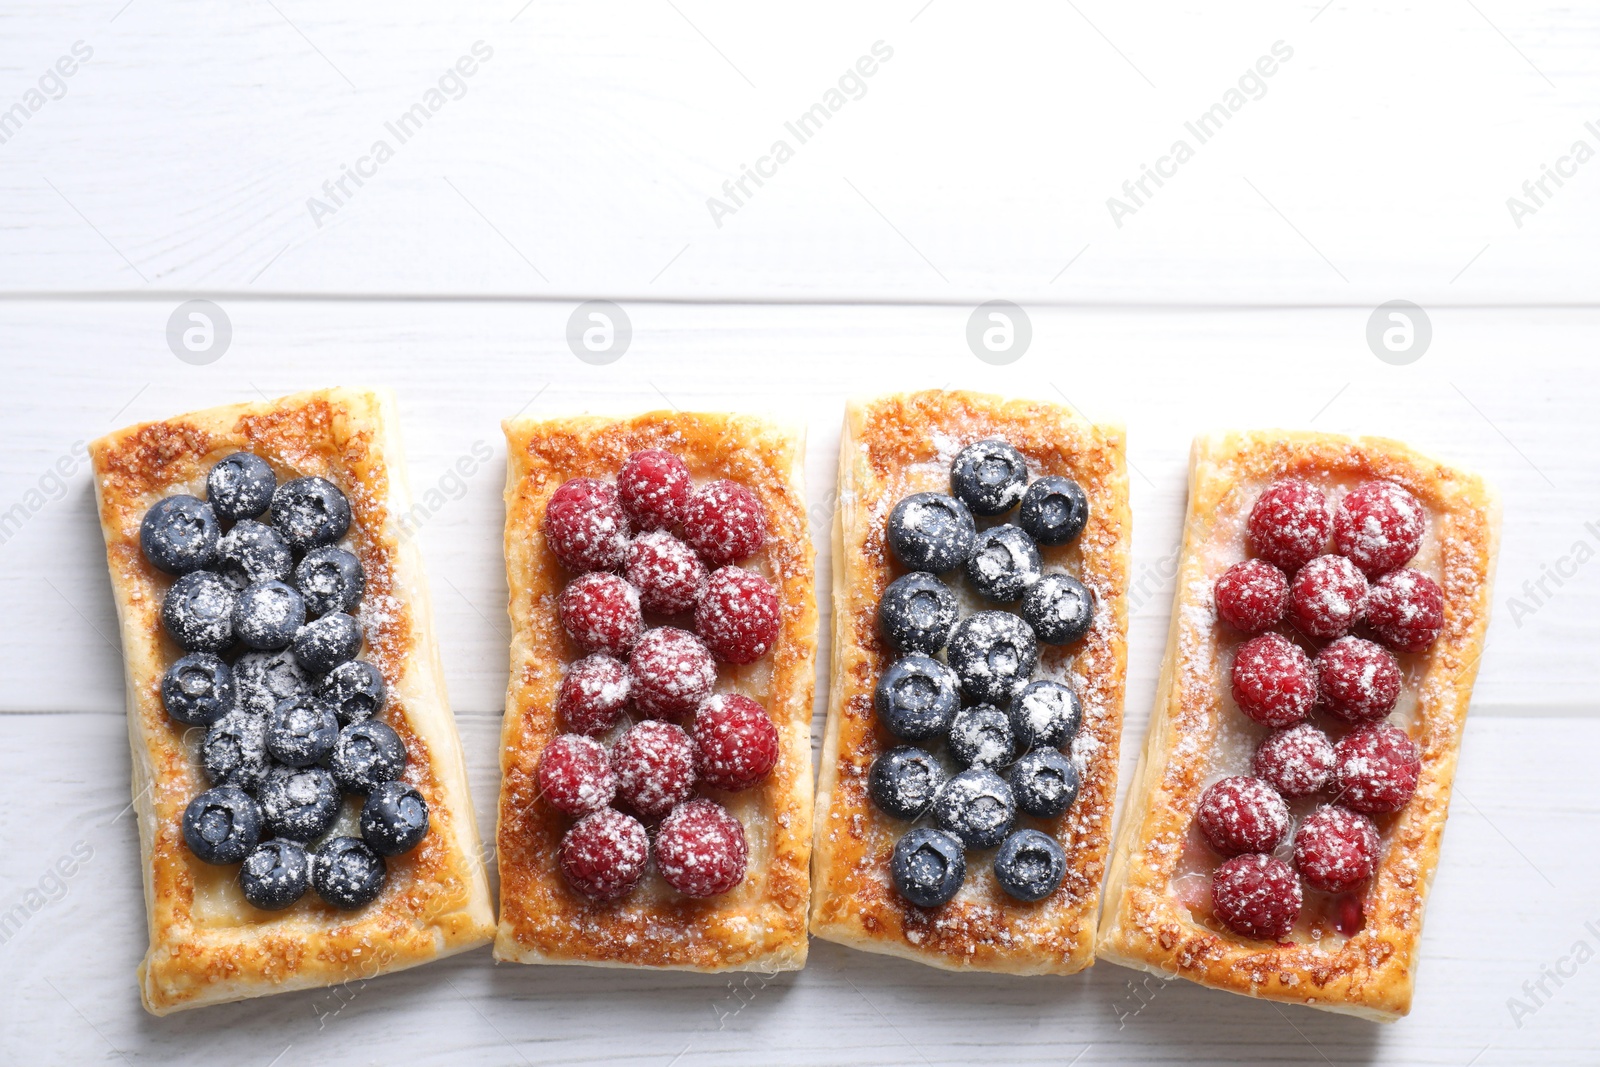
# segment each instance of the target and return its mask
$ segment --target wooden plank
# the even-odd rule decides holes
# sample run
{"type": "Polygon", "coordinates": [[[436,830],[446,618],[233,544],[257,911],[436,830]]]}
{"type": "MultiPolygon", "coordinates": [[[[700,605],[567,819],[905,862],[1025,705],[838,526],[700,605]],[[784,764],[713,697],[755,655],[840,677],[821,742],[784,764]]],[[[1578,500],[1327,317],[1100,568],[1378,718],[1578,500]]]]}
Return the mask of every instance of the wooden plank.
{"type": "MultiPolygon", "coordinates": [[[[27,912],[0,945],[0,1047],[10,1059],[178,1064],[300,1062],[514,1063],[747,1064],[971,1063],[999,1053],[1018,1064],[1082,1064],[1378,1062],[1442,1064],[1592,1064],[1594,965],[1581,966],[1518,1026],[1506,1003],[1584,941],[1595,948],[1592,852],[1571,847],[1600,814],[1587,770],[1600,722],[1473,718],[1466,732],[1459,792],[1430,909],[1415,1011],[1394,1027],[1257,1003],[1177,982],[1163,985],[1109,964],[1060,980],[955,975],[819,943],[806,970],[769,979],[571,968],[493,966],[483,951],[338,991],[307,991],[153,1020],[140,1010],[133,975],[145,938],[135,830],[119,813],[128,797],[126,735],[120,718],[98,714],[0,715],[0,905],[27,912]],[[52,878],[58,859],[75,856],[69,876],[52,878]]],[[[461,722],[480,821],[492,825],[497,723],[474,716],[461,722]]]]}
{"type": "Polygon", "coordinates": [[[719,298],[1291,303],[1593,302],[1600,165],[1571,160],[1577,141],[1600,150],[1600,71],[1592,47],[1600,6],[1484,3],[1396,9],[1372,3],[1165,8],[1149,17],[1105,3],[992,5],[978,15],[946,0],[873,8],[831,0],[786,13],[712,0],[678,3],[394,3],[380,15],[295,2],[223,7],[197,20],[187,7],[70,2],[13,9],[0,48],[0,108],[25,103],[0,149],[0,291],[442,292],[719,298]],[[78,41],[94,54],[69,78],[27,97],[78,41]],[[418,104],[420,130],[388,128],[418,104]],[[788,126],[820,104],[817,129],[788,126]]]}
{"type": "Polygon", "coordinates": [[[1600,608],[1600,570],[1573,559],[1600,546],[1600,482],[1591,417],[1600,395],[1589,361],[1600,337],[1600,312],[1435,310],[1433,348],[1412,367],[1386,366],[1364,347],[1365,315],[1354,311],[1194,312],[1035,310],[1032,349],[1010,367],[984,365],[965,347],[965,310],[633,305],[634,347],[609,367],[583,364],[565,346],[569,305],[230,303],[234,341],[220,361],[200,368],[180,362],[165,346],[166,304],[0,303],[0,340],[12,361],[6,397],[7,448],[0,457],[0,515],[20,504],[27,515],[0,547],[0,617],[29,620],[8,638],[9,675],[0,711],[118,711],[123,697],[117,639],[87,466],[73,460],[75,444],[128,422],[325,384],[386,384],[397,390],[414,491],[438,504],[421,524],[450,689],[459,710],[492,716],[502,704],[505,673],[505,585],[499,550],[503,456],[498,420],[515,412],[635,411],[668,405],[775,412],[809,426],[808,491],[825,576],[837,434],[844,399],[852,393],[946,384],[1067,400],[1097,419],[1122,418],[1129,426],[1135,521],[1130,706],[1138,714],[1155,684],[1171,590],[1166,571],[1181,522],[1188,441],[1202,427],[1280,425],[1393,435],[1490,476],[1505,498],[1507,519],[1493,623],[1476,702],[1486,713],[1592,708],[1600,671],[1587,643],[1600,608]],[[481,443],[496,457],[461,478],[455,465],[481,443]],[[62,462],[72,471],[59,489],[50,473],[62,462]]]}

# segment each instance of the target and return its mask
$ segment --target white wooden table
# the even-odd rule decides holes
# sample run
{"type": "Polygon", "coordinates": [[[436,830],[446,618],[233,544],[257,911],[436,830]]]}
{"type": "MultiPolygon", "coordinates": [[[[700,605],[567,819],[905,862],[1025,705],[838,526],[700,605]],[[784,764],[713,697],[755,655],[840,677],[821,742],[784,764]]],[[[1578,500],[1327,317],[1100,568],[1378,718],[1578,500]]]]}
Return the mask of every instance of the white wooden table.
{"type": "Polygon", "coordinates": [[[1598,161],[1560,163],[1580,138],[1600,150],[1600,7],[1252,5],[1141,10],[1119,5],[813,4],[780,13],[706,0],[389,6],[381,24],[359,5],[69,2],[0,11],[0,517],[0,914],[22,912],[0,941],[0,1063],[296,1063],[1262,1063],[1591,1064],[1600,1059],[1595,750],[1600,747],[1600,445],[1598,161]],[[1413,1015],[1391,1028],[1257,1003],[1102,965],[1066,980],[959,976],[815,942],[807,970],[771,979],[493,965],[486,950],[347,990],[298,993],[156,1020],[140,1010],[132,974],[145,940],[114,616],[81,442],[135,420],[329,383],[391,385],[398,393],[414,488],[444,497],[422,529],[449,682],[483,829],[492,831],[505,652],[500,419],[511,414],[685,408],[769,410],[811,427],[808,471],[824,596],[835,441],[845,396],[921,384],[1055,398],[1129,428],[1135,519],[1132,648],[1123,778],[1140,749],[1164,637],[1189,438],[1204,427],[1279,425],[1395,435],[1491,476],[1505,496],[1506,528],[1492,624],[1429,917],[1413,1015]],[[1105,202],[1150,167],[1281,40],[1293,53],[1117,227],[1105,202]],[[617,300],[632,323],[631,347],[609,366],[580,361],[566,344],[569,315],[587,298],[617,300]],[[1372,308],[1394,298],[1425,307],[1432,345],[1405,367],[1379,361],[1365,339],[1372,308]],[[231,344],[214,363],[183,363],[168,346],[168,316],[192,297],[213,299],[231,322],[231,344]],[[965,340],[974,306],[992,298],[1024,306],[1032,345],[1005,367],[979,361],[965,340]],[[804,144],[786,130],[882,41],[893,54],[841,90],[840,106],[804,144]],[[705,203],[787,137],[794,152],[716,224],[705,203]],[[1546,165],[1572,170],[1517,226],[1505,202],[1546,165]],[[484,41],[406,143],[386,131],[484,41]],[[347,166],[373,172],[328,214],[306,207],[347,166]],[[93,55],[27,98],[79,40],[93,55]],[[463,480],[449,472],[481,440],[496,456],[463,480]],[[361,163],[386,138],[393,158],[361,163]]]}

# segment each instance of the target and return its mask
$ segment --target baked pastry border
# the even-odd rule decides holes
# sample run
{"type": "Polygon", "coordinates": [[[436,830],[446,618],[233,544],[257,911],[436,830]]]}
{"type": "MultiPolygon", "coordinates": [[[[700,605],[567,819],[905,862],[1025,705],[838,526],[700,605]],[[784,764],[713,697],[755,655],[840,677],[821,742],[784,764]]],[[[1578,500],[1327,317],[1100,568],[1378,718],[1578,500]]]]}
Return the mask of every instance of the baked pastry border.
{"type": "Polygon", "coordinates": [[[508,419],[505,546],[511,626],[510,673],[501,747],[502,782],[497,835],[502,907],[494,957],[516,962],[650,967],[699,971],[800,969],[805,964],[812,788],[810,729],[814,694],[817,617],[812,546],[804,493],[804,432],[746,415],[655,411],[628,418],[508,419]],[[752,842],[750,870],[742,887],[708,901],[637,891],[608,904],[589,901],[568,887],[556,861],[565,818],[537,800],[536,766],[545,744],[560,731],[553,705],[563,662],[576,658],[559,622],[556,599],[568,577],[539,532],[546,502],[559,485],[576,476],[613,480],[629,452],[655,446],[680,454],[696,478],[731,478],[759,496],[768,514],[768,541],[756,558],[780,593],[781,631],[770,653],[751,668],[719,666],[718,691],[724,691],[770,660],[771,678],[764,692],[743,688],[771,712],[780,735],[780,759],[766,783],[740,794],[717,794],[743,821],[752,842]],[[760,871],[758,833],[771,861],[760,871]]]}
{"type": "Polygon", "coordinates": [[[958,391],[923,391],[852,402],[845,411],[833,551],[834,641],[830,703],[817,793],[811,930],[816,937],[953,970],[1070,974],[1093,964],[1094,927],[1115,799],[1126,668],[1127,592],[1131,530],[1124,432],[1120,426],[1090,424],[1059,405],[958,391]],[[888,877],[889,857],[902,822],[885,817],[870,801],[866,783],[871,761],[894,740],[877,725],[872,703],[876,679],[894,657],[877,633],[876,604],[895,572],[882,538],[888,510],[904,493],[931,487],[904,485],[904,467],[992,435],[1005,438],[1027,457],[1032,475],[1067,474],[1083,485],[1090,502],[1089,524],[1072,546],[1043,550],[1047,566],[1063,563],[1097,594],[1096,620],[1090,633],[1063,656],[1044,646],[1043,662],[1069,657],[1086,720],[1072,751],[1084,769],[1081,797],[1050,829],[1068,847],[1069,867],[1064,885],[1042,903],[1022,904],[1004,895],[988,869],[972,864],[960,897],[938,909],[920,909],[899,897],[888,877]]]}
{"type": "Polygon", "coordinates": [[[1202,435],[1193,442],[1187,515],[1171,627],[1148,738],[1124,811],[1108,883],[1098,954],[1102,959],[1227,991],[1384,1021],[1398,1019],[1409,1011],[1426,895],[1435,872],[1462,731],[1488,622],[1500,520],[1499,502],[1482,479],[1441,464],[1393,440],[1306,432],[1266,430],[1202,435]],[[1366,896],[1366,926],[1332,954],[1305,944],[1273,944],[1238,937],[1195,922],[1168,890],[1206,775],[1221,704],[1211,587],[1214,578],[1200,556],[1208,541],[1209,519],[1229,493],[1247,482],[1329,473],[1395,480],[1416,495],[1433,517],[1440,550],[1440,583],[1445,599],[1445,630],[1426,656],[1418,704],[1422,772],[1416,797],[1385,832],[1385,850],[1366,896]]]}
{"type": "Polygon", "coordinates": [[[459,740],[448,704],[420,553],[399,522],[411,505],[392,398],[387,393],[326,389],[263,402],[223,406],[119,430],[90,444],[97,501],[121,631],[133,765],[132,783],[140,840],[151,948],[138,969],[142,1002],[154,1014],[344,982],[410,967],[486,943],[492,930],[493,911],[459,740]],[[366,604],[376,597],[394,601],[368,627],[367,657],[382,669],[390,694],[384,717],[405,739],[410,759],[404,776],[430,804],[430,834],[414,852],[388,861],[389,879],[377,902],[356,912],[339,912],[308,896],[283,913],[256,912],[240,897],[243,925],[205,926],[194,915],[197,880],[212,870],[189,854],[179,828],[184,807],[207,786],[195,755],[200,735],[167,717],[159,693],[161,675],[180,652],[158,621],[161,600],[172,579],[146,562],[139,547],[139,525],[149,505],[179,489],[204,497],[204,478],[211,464],[238,449],[254,451],[282,471],[327,477],[345,491],[352,504],[352,544],[368,572],[366,604]]]}

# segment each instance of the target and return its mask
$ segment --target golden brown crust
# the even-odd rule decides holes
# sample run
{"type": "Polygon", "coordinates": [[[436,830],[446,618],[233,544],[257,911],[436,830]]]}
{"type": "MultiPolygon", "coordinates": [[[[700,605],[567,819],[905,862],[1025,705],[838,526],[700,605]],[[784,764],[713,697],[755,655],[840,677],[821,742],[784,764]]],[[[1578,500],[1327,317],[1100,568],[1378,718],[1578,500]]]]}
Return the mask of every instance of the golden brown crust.
{"type": "Polygon", "coordinates": [[[1123,817],[1108,886],[1098,951],[1101,958],[1238,993],[1384,1020],[1398,1019],[1409,1010],[1425,900],[1436,866],[1462,729],[1487,625],[1499,525],[1498,504],[1481,479],[1444,466],[1394,441],[1303,432],[1260,431],[1202,436],[1194,441],[1188,511],[1169,643],[1147,742],[1123,817]],[[1422,654],[1401,654],[1405,691],[1396,717],[1423,750],[1418,795],[1401,813],[1378,820],[1385,847],[1365,898],[1366,926],[1348,940],[1306,915],[1289,942],[1276,944],[1240,938],[1205,917],[1203,899],[1191,910],[1175,887],[1201,788],[1220,770],[1220,726],[1239,718],[1220,680],[1229,635],[1218,632],[1210,591],[1221,571],[1244,556],[1242,523],[1261,488],[1288,474],[1331,488],[1374,478],[1393,480],[1411,491],[1430,513],[1430,529],[1412,566],[1437,579],[1445,596],[1445,629],[1436,643],[1422,654]]]}
{"type": "Polygon", "coordinates": [[[548,421],[514,420],[504,423],[508,444],[505,547],[512,628],[510,679],[502,735],[502,785],[497,836],[502,905],[495,958],[523,962],[658,967],[702,971],[799,969],[805,963],[812,788],[810,738],[817,622],[813,556],[803,490],[803,434],[749,416],[653,411],[628,419],[581,417],[548,421]],[[564,666],[580,656],[561,628],[555,600],[569,577],[546,544],[540,529],[548,497],[574,476],[614,480],[629,452],[647,448],[666,448],[684,459],[697,482],[726,477],[747,486],[762,501],[768,516],[767,544],[741,566],[765,575],[777,588],[782,605],[780,634],[770,653],[745,668],[720,665],[716,690],[745,693],[766,707],[779,729],[781,748],[777,765],[764,784],[742,793],[713,793],[743,824],[751,848],[745,883],[721,897],[695,901],[670,890],[652,868],[634,891],[609,904],[590,901],[568,887],[556,861],[565,818],[537,798],[535,771],[545,744],[560,732],[553,703],[564,666]]]}
{"type": "Polygon", "coordinates": [[[493,913],[458,740],[445,694],[419,555],[398,522],[409,504],[391,404],[386,395],[326,389],[267,402],[233,405],[122,429],[91,444],[98,504],[122,635],[133,760],[134,805],[139,823],[151,947],[139,970],[144,1007],[157,1015],[192,1007],[365,978],[421,963],[486,942],[492,929],[493,913]],[[388,861],[389,879],[378,901],[355,913],[337,912],[310,895],[283,913],[257,912],[239,895],[232,867],[213,867],[196,860],[182,841],[180,821],[188,801],[207,787],[195,756],[203,729],[187,729],[166,716],[158,688],[164,669],[182,653],[159,624],[160,603],[173,579],[148,564],[139,548],[139,525],[149,505],[178,491],[202,496],[209,466],[238,449],[252,451],[269,462],[281,478],[318,474],[346,492],[354,512],[348,546],[361,557],[368,578],[363,604],[369,659],[382,670],[390,692],[385,719],[404,738],[410,758],[405,777],[430,803],[431,832],[415,852],[388,861]]]}
{"type": "Polygon", "coordinates": [[[1093,963],[1094,919],[1110,834],[1125,685],[1128,561],[1131,531],[1123,433],[1120,427],[1091,425],[1057,405],[960,392],[933,391],[889,396],[848,406],[841,448],[835,545],[833,682],[818,791],[811,930],[820,937],[865,950],[902,956],[940,967],[1024,973],[1074,973],[1093,963]],[[905,824],[880,813],[867,797],[867,773],[874,758],[896,741],[878,726],[872,707],[875,683],[893,655],[879,637],[875,608],[885,588],[902,570],[888,555],[883,536],[888,512],[897,501],[914,491],[948,491],[949,463],[961,446],[989,437],[1003,438],[1024,454],[1033,475],[1070,475],[1085,489],[1091,506],[1088,527],[1070,547],[1043,550],[1047,568],[1064,567],[1093,589],[1098,603],[1093,629],[1078,645],[1041,650],[1041,674],[1069,678],[1084,702],[1085,723],[1071,753],[1082,770],[1082,791],[1072,809],[1045,829],[1066,846],[1069,868],[1062,888],[1039,904],[1020,904],[1001,891],[990,870],[973,864],[958,898],[938,909],[919,909],[900,898],[888,876],[889,855],[905,824]]]}

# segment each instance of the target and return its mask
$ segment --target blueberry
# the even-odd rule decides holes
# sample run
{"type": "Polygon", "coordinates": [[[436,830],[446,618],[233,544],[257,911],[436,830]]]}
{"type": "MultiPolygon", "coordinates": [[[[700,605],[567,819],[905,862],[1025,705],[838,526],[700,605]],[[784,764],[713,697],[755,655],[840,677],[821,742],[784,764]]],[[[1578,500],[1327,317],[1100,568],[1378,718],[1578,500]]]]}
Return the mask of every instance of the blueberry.
{"type": "Polygon", "coordinates": [[[305,670],[314,674],[327,673],[340,664],[354,658],[362,646],[362,632],[360,624],[353,616],[342,613],[327,615],[306,624],[295,635],[292,646],[295,658],[305,670]]]}
{"type": "Polygon", "coordinates": [[[426,835],[429,827],[429,816],[427,802],[412,785],[399,781],[386,781],[374,787],[364,803],[360,817],[362,839],[381,856],[397,856],[417,846],[426,835]]]}
{"type": "Polygon", "coordinates": [[[316,690],[318,697],[334,711],[341,724],[348,724],[363,721],[377,714],[383,707],[386,697],[386,687],[380,671],[371,663],[358,660],[349,660],[337,666],[323,678],[316,690]]]}
{"type": "Polygon", "coordinates": [[[323,615],[332,612],[349,612],[357,606],[364,590],[364,573],[360,561],[353,553],[331,545],[311,550],[295,569],[294,582],[305,598],[307,609],[313,615],[323,615]]]}
{"type": "Polygon", "coordinates": [[[397,733],[389,726],[379,721],[369,720],[351,724],[340,731],[333,749],[329,765],[336,782],[344,792],[366,795],[379,784],[397,779],[405,768],[407,757],[405,745],[397,733]]]}
{"type": "Polygon", "coordinates": [[[273,523],[293,548],[304,550],[337,542],[348,530],[351,520],[351,512],[348,500],[340,490],[330,482],[319,477],[303,477],[281,484],[274,492],[271,505],[273,523]]]}
{"type": "Polygon", "coordinates": [[[966,505],[952,496],[927,492],[910,495],[897,503],[890,515],[887,527],[887,540],[891,551],[898,561],[913,571],[946,572],[962,564],[970,552],[975,534],[974,520],[966,505]]]}
{"type": "Polygon", "coordinates": [[[1052,818],[1063,814],[1076,800],[1080,787],[1080,776],[1071,760],[1055,748],[1039,748],[1022,756],[1009,768],[1006,777],[1020,811],[1042,818],[1052,818]]]}
{"type": "Polygon", "coordinates": [[[1023,829],[1007,838],[995,856],[994,873],[1003,890],[1016,899],[1027,902],[1038,901],[1050,895],[1061,885],[1066,873],[1066,858],[1064,850],[1056,840],[1037,830],[1023,829]]]}
{"type": "Polygon", "coordinates": [[[281,581],[271,580],[251,584],[238,594],[234,605],[232,626],[235,636],[248,647],[259,650],[276,650],[286,647],[305,623],[306,605],[300,593],[293,587],[281,581]]]}
{"type": "Polygon", "coordinates": [[[915,741],[939,736],[947,731],[959,707],[958,679],[946,664],[920,653],[914,653],[895,662],[883,674],[876,687],[874,704],[879,719],[890,732],[901,739],[915,741]]]}
{"type": "Polygon", "coordinates": [[[1038,580],[1024,593],[1020,610],[1040,641],[1055,645],[1067,644],[1082,638],[1092,626],[1094,611],[1094,594],[1081,581],[1067,574],[1049,574],[1038,580]]]}
{"type": "Polygon", "coordinates": [[[886,641],[900,653],[913,652],[936,653],[942,649],[958,615],[958,605],[954,593],[932,573],[918,571],[906,574],[890,584],[879,601],[878,618],[880,629],[886,641]]]}
{"type": "Polygon", "coordinates": [[[359,838],[337,837],[325,841],[312,858],[312,884],[322,899],[333,907],[348,910],[365,906],[377,897],[386,879],[386,865],[384,859],[359,838]]]}
{"type": "Polygon", "coordinates": [[[1036,666],[1038,655],[1037,641],[1026,623],[1015,615],[1000,611],[981,611],[968,616],[958,623],[948,643],[946,656],[967,696],[974,701],[1006,706],[1026,683],[1036,666]]]}
{"type": "Polygon", "coordinates": [[[176,660],[163,675],[161,689],[163,703],[168,715],[180,723],[193,726],[209,726],[235,707],[236,693],[232,673],[225,662],[212,653],[193,653],[176,660]]]}
{"type": "Polygon", "coordinates": [[[891,861],[891,873],[896,889],[906,900],[920,907],[937,907],[951,900],[960,889],[966,875],[966,862],[961,842],[949,834],[929,828],[914,828],[896,842],[891,861]]]}
{"type": "Polygon", "coordinates": [[[311,865],[310,858],[301,845],[285,839],[262,842],[245,859],[240,869],[239,880],[242,894],[252,906],[265,910],[282,910],[299,900],[309,886],[311,865]]]}
{"type": "Polygon", "coordinates": [[[140,544],[145,557],[160,570],[176,575],[187,574],[216,563],[220,549],[220,529],[212,507],[191,495],[177,495],[161,500],[146,512],[140,526],[140,544]]]}
{"type": "Polygon", "coordinates": [[[201,745],[201,764],[208,780],[213,786],[234,785],[253,792],[259,788],[267,776],[271,763],[266,744],[266,726],[263,720],[242,710],[236,710],[228,713],[211,725],[201,745]]]}
{"type": "Polygon", "coordinates": [[[308,695],[312,690],[311,678],[288,650],[276,651],[254,651],[243,654],[233,664],[234,681],[238,694],[238,707],[264,719],[282,700],[308,695]]]}
{"type": "Polygon", "coordinates": [[[1039,544],[1049,546],[1065,545],[1077,538],[1085,526],[1088,518],[1088,501],[1083,489],[1074,479],[1061,476],[1044,476],[1029,486],[1021,502],[1019,521],[1023,529],[1039,544]]]}
{"type": "Polygon", "coordinates": [[[232,611],[236,597],[234,591],[222,578],[210,571],[195,571],[178,579],[168,590],[162,604],[161,619],[168,634],[186,651],[219,652],[233,643],[232,611]]]}
{"type": "Polygon", "coordinates": [[[224,518],[238,520],[255,518],[265,512],[272,502],[276,485],[276,478],[270,466],[262,458],[247,452],[238,452],[228,456],[213,466],[207,477],[207,492],[210,502],[216,513],[224,518]]]}
{"type": "Polygon", "coordinates": [[[1071,741],[1081,727],[1083,716],[1082,704],[1075,691],[1065,684],[1052,680],[1042,679],[1028,683],[1009,706],[1010,718],[1019,749],[1026,751],[1040,747],[1061,748],[1071,741]]]}
{"type": "Polygon", "coordinates": [[[340,811],[341,794],[333,776],[326,768],[315,766],[300,768],[283,766],[272,769],[258,794],[265,824],[273,836],[303,843],[310,841],[326,833],[333,825],[340,811]]]}
{"type": "Polygon", "coordinates": [[[282,701],[266,719],[266,741],[268,750],[277,761],[290,767],[307,767],[323,759],[332,751],[338,735],[338,724],[333,711],[315,697],[303,696],[282,701]]]}
{"type": "Polygon", "coordinates": [[[986,767],[973,767],[950,778],[939,791],[934,802],[934,817],[940,828],[957,836],[969,848],[987,848],[999,844],[1010,830],[1016,814],[1015,803],[1010,788],[998,774],[986,767]]]}
{"type": "Polygon", "coordinates": [[[286,581],[293,572],[293,554],[288,544],[277,530],[270,526],[250,520],[240,520],[222,537],[218,572],[236,588],[241,589],[252,583],[271,580],[286,581]]]}
{"type": "Polygon", "coordinates": [[[1006,714],[998,708],[986,703],[964,707],[957,714],[950,728],[948,742],[950,754],[962,767],[975,766],[999,767],[1009,763],[1015,758],[1016,749],[1012,725],[1006,714]]]}
{"type": "Polygon", "coordinates": [[[1042,563],[1039,551],[1033,540],[1020,527],[1004,524],[987,529],[977,534],[972,552],[965,564],[966,574],[980,594],[989,599],[1001,602],[1013,602],[1041,576],[1042,563]]]}
{"type": "Polygon", "coordinates": [[[912,746],[902,745],[891,749],[877,757],[872,764],[868,780],[869,794],[879,809],[891,816],[904,819],[916,819],[926,812],[946,777],[944,769],[930,753],[912,746]]]}
{"type": "Polygon", "coordinates": [[[1017,505],[1023,498],[1029,477],[1026,461],[1018,451],[1006,442],[992,439],[970,444],[958,454],[952,464],[950,475],[952,490],[977,516],[996,516],[1004,513],[1017,505]]]}
{"type": "Polygon", "coordinates": [[[249,794],[235,786],[225,785],[209,789],[199,795],[187,806],[182,821],[182,834],[192,853],[203,862],[222,865],[238,862],[254,849],[260,839],[262,819],[259,805],[249,794]]]}

